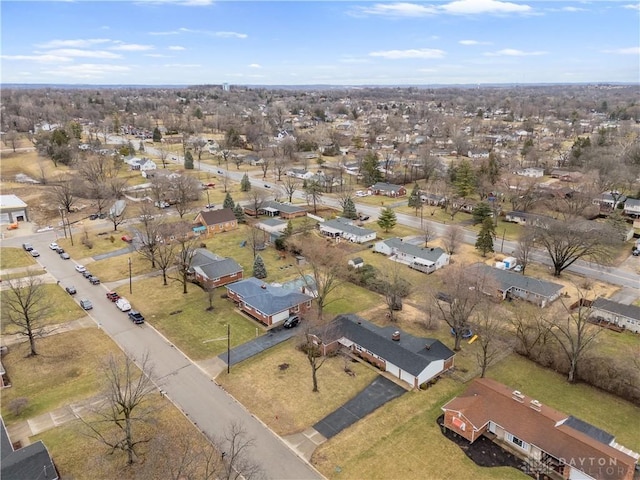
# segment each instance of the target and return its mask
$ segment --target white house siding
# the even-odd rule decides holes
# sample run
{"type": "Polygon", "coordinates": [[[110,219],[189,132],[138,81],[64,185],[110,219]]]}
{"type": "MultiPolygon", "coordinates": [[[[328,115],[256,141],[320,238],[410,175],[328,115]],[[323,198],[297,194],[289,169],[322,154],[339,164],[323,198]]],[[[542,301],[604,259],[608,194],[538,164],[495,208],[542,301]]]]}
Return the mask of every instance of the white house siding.
{"type": "Polygon", "coordinates": [[[444,360],[435,360],[430,363],[418,376],[418,386],[428,381],[436,376],[441,373],[444,368],[444,360]]]}
{"type": "Polygon", "coordinates": [[[577,469],[572,467],[570,470],[569,476],[569,480],[597,480],[592,477],[577,469]]]}
{"type": "Polygon", "coordinates": [[[400,368],[388,362],[386,362],[386,371],[390,373],[396,377],[396,378],[400,378],[400,368]]]}
{"type": "Polygon", "coordinates": [[[374,251],[378,253],[381,253],[388,256],[392,254],[392,251],[391,247],[387,245],[384,241],[379,241],[381,242],[377,242],[374,246],[374,251]]]}
{"type": "Polygon", "coordinates": [[[416,382],[416,377],[413,375],[403,370],[400,370],[400,379],[415,387],[418,386],[415,382],[416,382]]]}
{"type": "Polygon", "coordinates": [[[0,224],[4,224],[11,223],[10,221],[10,217],[8,213],[4,213],[0,214],[0,224]]]}
{"type": "Polygon", "coordinates": [[[277,323],[282,322],[288,318],[289,316],[289,311],[287,310],[282,312],[281,312],[272,316],[272,325],[277,323]]]}

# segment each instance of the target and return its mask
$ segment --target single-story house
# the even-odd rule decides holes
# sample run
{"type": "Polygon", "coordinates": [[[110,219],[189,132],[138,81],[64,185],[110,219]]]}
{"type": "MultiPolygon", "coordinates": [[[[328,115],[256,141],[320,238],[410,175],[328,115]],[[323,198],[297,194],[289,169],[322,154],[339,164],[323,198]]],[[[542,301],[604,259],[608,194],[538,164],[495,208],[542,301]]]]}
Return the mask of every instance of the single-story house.
{"type": "Polygon", "coordinates": [[[266,201],[259,207],[257,213],[254,207],[245,205],[244,210],[247,215],[254,216],[263,214],[269,216],[278,216],[281,218],[286,220],[306,216],[308,211],[304,205],[295,205],[287,203],[283,203],[274,201],[266,201]]]}
{"type": "Polygon", "coordinates": [[[541,472],[551,478],[581,480],[632,480],[639,455],[614,442],[614,436],[576,417],[562,413],[520,392],[489,378],[477,378],[472,381],[465,392],[451,400],[442,407],[444,414],[442,428],[455,433],[472,443],[483,435],[540,469],[545,469],[541,472]]]}
{"type": "Polygon", "coordinates": [[[640,217],[640,199],[631,198],[627,198],[624,205],[624,214],[634,217],[640,217]]]}
{"type": "Polygon", "coordinates": [[[584,175],[580,172],[574,171],[570,171],[555,169],[550,172],[550,176],[553,178],[557,178],[565,182],[576,182],[580,180],[584,175]]]}
{"type": "Polygon", "coordinates": [[[312,334],[313,341],[321,346],[321,352],[325,355],[342,348],[348,349],[350,353],[358,356],[409,385],[413,388],[418,388],[453,367],[455,353],[437,339],[415,337],[392,326],[380,327],[354,314],[338,315],[333,322],[312,334]]]}
{"type": "Polygon", "coordinates": [[[601,210],[613,210],[617,208],[619,204],[624,204],[626,201],[626,196],[619,193],[620,192],[604,192],[592,200],[592,204],[600,206],[601,210]]]}
{"type": "Polygon", "coordinates": [[[534,178],[540,178],[544,176],[544,170],[543,168],[533,167],[529,167],[516,171],[515,173],[520,176],[522,176],[534,178]]]}
{"type": "Polygon", "coordinates": [[[315,174],[305,169],[296,168],[292,168],[286,172],[287,176],[305,180],[308,179],[312,178],[315,174]]]}
{"type": "Polygon", "coordinates": [[[226,286],[228,298],[235,302],[238,308],[269,327],[277,325],[283,322],[292,314],[301,314],[306,312],[311,308],[312,296],[290,289],[279,286],[270,285],[254,277],[250,277],[226,286]]]}
{"type": "Polygon", "coordinates": [[[393,197],[406,196],[407,192],[405,187],[401,185],[396,185],[382,182],[378,182],[370,187],[369,186],[369,191],[374,195],[383,195],[393,197]]]}
{"type": "Polygon", "coordinates": [[[232,258],[219,256],[203,248],[198,248],[195,251],[191,261],[191,265],[188,274],[193,282],[201,285],[206,288],[214,288],[238,281],[243,278],[243,268],[232,258]]]}
{"type": "Polygon", "coordinates": [[[5,195],[0,195],[0,224],[8,224],[18,222],[29,221],[27,204],[14,194],[9,194],[5,195]]]}
{"type": "Polygon", "coordinates": [[[290,290],[312,296],[312,297],[316,298],[318,294],[316,281],[312,275],[306,274],[280,284],[272,283],[271,286],[279,286],[285,289],[290,290]]]}
{"type": "Polygon", "coordinates": [[[340,237],[354,243],[364,243],[376,239],[376,232],[373,230],[357,226],[353,224],[353,221],[339,216],[338,218],[322,222],[318,224],[320,232],[328,236],[335,238],[340,237]]]}
{"type": "Polygon", "coordinates": [[[237,229],[238,225],[237,219],[232,209],[228,208],[222,208],[224,209],[202,211],[198,213],[194,220],[194,231],[209,234],[219,233],[237,229]]]}
{"type": "Polygon", "coordinates": [[[255,224],[255,227],[269,233],[278,232],[283,232],[287,227],[288,222],[282,220],[278,218],[267,218],[262,220],[255,224]]]}
{"type": "Polygon", "coordinates": [[[8,480],[36,479],[41,480],[57,480],[60,478],[49,451],[41,440],[35,442],[24,447],[15,449],[8,435],[3,419],[0,418],[0,478],[8,480]]]}
{"type": "MultiPolygon", "coordinates": [[[[476,263],[469,267],[470,274],[476,275],[486,278],[495,283],[499,295],[502,299],[513,298],[518,298],[536,304],[542,308],[559,298],[562,292],[563,285],[526,276],[516,272],[494,268],[482,263],[476,263]]],[[[484,293],[495,295],[496,292],[488,291],[484,293]]]]}
{"type": "Polygon", "coordinates": [[[636,333],[640,333],[640,306],[623,304],[600,297],[599,297],[592,302],[590,317],[601,318],[608,322],[636,333]]]}
{"type": "Polygon", "coordinates": [[[516,211],[510,211],[505,214],[504,220],[507,222],[516,223],[522,225],[537,226],[541,226],[547,223],[553,219],[547,216],[534,214],[526,212],[516,211]]]}
{"type": "Polygon", "coordinates": [[[404,241],[400,238],[395,237],[377,242],[374,246],[374,251],[389,256],[393,256],[395,260],[412,266],[413,265],[425,267],[426,273],[431,273],[449,264],[450,257],[445,251],[438,247],[420,247],[404,241]]]}
{"type": "Polygon", "coordinates": [[[356,257],[348,260],[348,265],[351,267],[356,269],[361,268],[364,266],[364,260],[360,257],[356,257]]]}
{"type": "Polygon", "coordinates": [[[420,192],[420,198],[421,202],[429,205],[436,206],[441,206],[445,205],[446,201],[446,197],[443,195],[424,192],[420,192]]]}

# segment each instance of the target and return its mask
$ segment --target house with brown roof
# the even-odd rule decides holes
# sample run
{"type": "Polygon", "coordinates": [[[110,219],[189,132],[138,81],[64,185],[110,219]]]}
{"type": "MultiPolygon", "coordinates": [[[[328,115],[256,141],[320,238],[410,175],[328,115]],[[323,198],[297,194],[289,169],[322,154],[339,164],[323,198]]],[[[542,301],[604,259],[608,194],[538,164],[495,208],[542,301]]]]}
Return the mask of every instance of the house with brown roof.
{"type": "Polygon", "coordinates": [[[223,208],[223,209],[203,211],[198,213],[194,220],[194,231],[201,233],[205,233],[208,235],[230,231],[238,228],[238,224],[237,219],[232,209],[228,208],[223,208]]]}
{"type": "Polygon", "coordinates": [[[529,463],[534,465],[550,478],[563,479],[632,480],[637,462],[640,455],[627,449],[616,442],[614,436],[578,418],[565,414],[492,379],[482,378],[473,380],[465,392],[441,407],[444,413],[443,427],[461,436],[472,443],[484,435],[529,463]]]}

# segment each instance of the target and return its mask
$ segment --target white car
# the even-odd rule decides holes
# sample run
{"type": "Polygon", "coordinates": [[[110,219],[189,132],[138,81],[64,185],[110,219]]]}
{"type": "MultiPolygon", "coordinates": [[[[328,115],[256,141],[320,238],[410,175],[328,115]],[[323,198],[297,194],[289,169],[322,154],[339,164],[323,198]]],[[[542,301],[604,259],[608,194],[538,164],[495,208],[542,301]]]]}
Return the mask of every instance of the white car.
{"type": "Polygon", "coordinates": [[[76,264],[75,269],[77,272],[82,273],[86,271],[86,268],[82,265],[77,265],[76,264]]]}
{"type": "Polygon", "coordinates": [[[127,299],[123,297],[120,297],[115,303],[118,309],[119,309],[124,312],[130,311],[131,310],[131,306],[127,299]]]}
{"type": "Polygon", "coordinates": [[[58,244],[54,242],[53,242],[49,244],[49,248],[52,250],[58,250],[56,249],[60,248],[58,244]]]}
{"type": "Polygon", "coordinates": [[[368,193],[364,191],[357,191],[356,194],[357,197],[364,197],[368,196],[368,193]]]}

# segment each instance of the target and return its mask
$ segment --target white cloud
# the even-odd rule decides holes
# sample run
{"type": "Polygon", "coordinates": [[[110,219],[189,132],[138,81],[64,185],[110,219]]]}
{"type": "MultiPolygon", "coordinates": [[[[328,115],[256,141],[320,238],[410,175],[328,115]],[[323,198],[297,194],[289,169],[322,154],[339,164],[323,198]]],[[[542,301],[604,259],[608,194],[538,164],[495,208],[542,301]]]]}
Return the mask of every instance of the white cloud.
{"type": "Polygon", "coordinates": [[[107,74],[112,75],[114,74],[127,72],[131,69],[127,66],[117,65],[93,64],[79,64],[77,65],[61,66],[56,69],[43,72],[50,75],[63,76],[75,79],[98,79],[105,78],[107,74]]]}
{"type": "Polygon", "coordinates": [[[248,67],[258,69],[262,68],[262,66],[260,64],[252,63],[253,64],[249,64],[248,67]]]}
{"type": "Polygon", "coordinates": [[[207,6],[214,4],[213,0],[137,0],[134,4],[141,5],[165,5],[169,4],[181,6],[192,6],[196,7],[207,6]]]}
{"type": "Polygon", "coordinates": [[[248,35],[242,33],[232,32],[218,31],[220,32],[215,32],[215,36],[223,38],[238,38],[243,39],[247,38],[248,35]]]}
{"type": "Polygon", "coordinates": [[[197,68],[203,66],[199,64],[183,64],[177,63],[175,64],[164,64],[163,67],[168,68],[197,68]]]}
{"type": "Polygon", "coordinates": [[[172,51],[181,51],[185,50],[185,47],[181,46],[173,45],[175,46],[169,46],[168,49],[172,51]]]}
{"type": "Polygon", "coordinates": [[[561,10],[567,12],[580,12],[587,11],[586,9],[572,6],[566,6],[561,9],[561,10]]]}
{"type": "Polygon", "coordinates": [[[52,48],[84,48],[89,47],[93,45],[111,42],[111,40],[107,39],[84,39],[62,40],[56,39],[45,43],[36,45],[37,48],[49,49],[52,48]]]}
{"type": "Polygon", "coordinates": [[[635,3],[637,4],[627,4],[622,7],[626,9],[631,9],[640,11],[640,3],[635,3]]]}
{"type": "Polygon", "coordinates": [[[498,56],[510,56],[514,57],[531,56],[535,56],[544,55],[548,52],[541,51],[537,51],[527,52],[515,49],[504,49],[494,52],[485,52],[484,55],[487,56],[497,57],[498,56]]]}
{"type": "Polygon", "coordinates": [[[148,32],[149,35],[158,36],[173,35],[177,35],[181,32],[178,30],[173,30],[171,31],[162,31],[148,32]]]}
{"type": "Polygon", "coordinates": [[[603,50],[604,53],[618,54],[623,55],[640,55],[640,47],[629,47],[627,48],[623,48],[608,50],[603,50]]]}
{"type": "Polygon", "coordinates": [[[409,49],[407,50],[396,50],[378,51],[369,53],[370,56],[391,59],[409,59],[413,58],[434,59],[443,58],[445,54],[444,51],[436,49],[409,49]]]}
{"type": "Polygon", "coordinates": [[[112,50],[129,51],[144,51],[153,50],[155,47],[151,45],[133,44],[121,43],[111,48],[112,50]]]}
{"type": "Polygon", "coordinates": [[[529,13],[533,10],[530,6],[523,4],[519,4],[508,2],[504,2],[496,0],[456,0],[440,7],[444,12],[452,14],[484,14],[482,13],[495,14],[522,13],[529,13]]]}
{"type": "Polygon", "coordinates": [[[45,63],[70,62],[71,58],[62,56],[46,54],[42,54],[38,55],[0,55],[3,60],[34,61],[32,62],[45,63]]]}
{"type": "Polygon", "coordinates": [[[154,54],[145,54],[144,56],[148,57],[157,58],[171,58],[171,56],[169,55],[162,54],[156,53],[152,53],[154,54]]]}
{"type": "Polygon", "coordinates": [[[352,64],[362,64],[371,63],[371,61],[370,60],[366,58],[362,58],[345,56],[337,60],[341,63],[352,64]]]}
{"type": "Polygon", "coordinates": [[[107,59],[116,59],[121,58],[121,55],[112,52],[95,50],[71,49],[55,49],[53,50],[49,50],[46,54],[56,55],[64,57],[85,57],[107,59]]]}
{"type": "Polygon", "coordinates": [[[460,40],[458,43],[462,45],[479,45],[480,43],[479,41],[473,40],[460,40]]]}
{"type": "Polygon", "coordinates": [[[434,7],[409,3],[394,3],[392,4],[375,4],[371,7],[358,7],[357,11],[364,14],[373,15],[377,15],[395,17],[421,17],[433,15],[437,13],[437,11],[434,7]]]}

